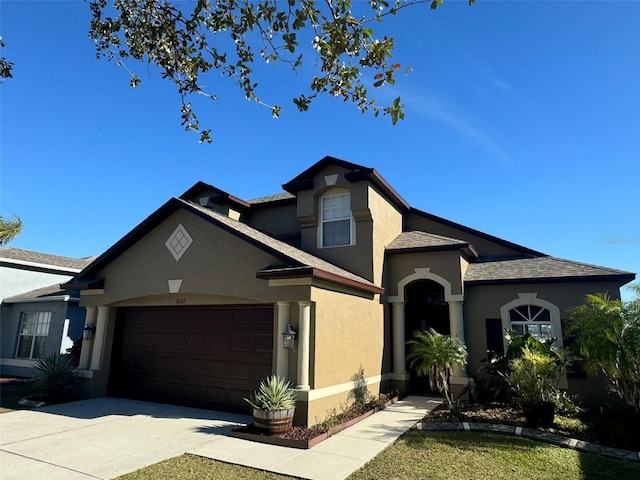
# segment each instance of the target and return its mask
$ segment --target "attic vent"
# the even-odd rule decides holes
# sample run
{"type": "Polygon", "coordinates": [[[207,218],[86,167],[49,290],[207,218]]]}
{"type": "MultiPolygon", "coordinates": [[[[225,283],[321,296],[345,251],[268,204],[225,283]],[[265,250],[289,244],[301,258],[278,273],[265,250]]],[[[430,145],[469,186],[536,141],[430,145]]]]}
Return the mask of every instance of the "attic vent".
{"type": "Polygon", "coordinates": [[[165,244],[168,249],[171,253],[177,262],[189,247],[193,241],[192,237],[191,237],[181,223],[178,226],[170,236],[165,244]]]}
{"type": "Polygon", "coordinates": [[[200,197],[198,200],[200,206],[205,206],[209,203],[210,197],[208,196],[202,196],[204,197],[200,197]]]}
{"type": "Polygon", "coordinates": [[[335,185],[338,177],[338,174],[334,174],[330,175],[326,175],[324,178],[326,186],[327,185],[335,185]]]}

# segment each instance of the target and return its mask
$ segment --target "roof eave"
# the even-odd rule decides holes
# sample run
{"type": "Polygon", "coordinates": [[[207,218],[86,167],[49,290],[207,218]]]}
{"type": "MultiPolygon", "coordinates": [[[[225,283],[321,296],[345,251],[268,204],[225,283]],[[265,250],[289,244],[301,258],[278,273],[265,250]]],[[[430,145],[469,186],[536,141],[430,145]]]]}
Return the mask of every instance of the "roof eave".
{"type": "Polygon", "coordinates": [[[344,277],[318,268],[307,266],[302,267],[269,269],[257,272],[256,277],[260,279],[270,280],[275,279],[310,278],[323,280],[375,294],[380,294],[384,293],[384,289],[380,287],[344,277]]]}
{"type": "Polygon", "coordinates": [[[64,284],[60,284],[60,288],[64,290],[86,290],[103,289],[105,281],[104,279],[96,279],[80,281],[76,282],[75,283],[73,279],[68,282],[64,284]]]}
{"type": "Polygon", "coordinates": [[[415,253],[426,253],[442,251],[454,251],[459,250],[467,260],[476,260],[479,256],[474,247],[468,243],[461,243],[459,244],[442,245],[432,246],[411,247],[405,248],[388,248],[384,251],[386,255],[408,254],[415,253]]]}
{"type": "Polygon", "coordinates": [[[472,280],[464,280],[466,286],[502,285],[513,284],[521,284],[525,283],[530,284],[555,283],[590,282],[615,282],[623,285],[635,280],[636,274],[611,274],[609,275],[575,276],[553,277],[512,278],[500,279],[472,280]]]}

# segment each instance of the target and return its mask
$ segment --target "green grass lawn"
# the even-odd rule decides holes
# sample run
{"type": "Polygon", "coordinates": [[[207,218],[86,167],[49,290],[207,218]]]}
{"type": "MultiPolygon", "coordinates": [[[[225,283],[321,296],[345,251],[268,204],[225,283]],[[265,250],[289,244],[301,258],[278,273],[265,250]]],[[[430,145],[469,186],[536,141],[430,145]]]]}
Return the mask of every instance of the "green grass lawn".
{"type": "Polygon", "coordinates": [[[410,431],[361,469],[350,476],[348,480],[375,479],[400,479],[405,478],[438,480],[499,479],[573,480],[640,479],[640,464],[580,452],[522,438],[506,435],[471,432],[428,432],[410,431]]]}
{"type": "MultiPolygon", "coordinates": [[[[579,452],[513,436],[472,432],[432,432],[410,431],[362,468],[350,476],[348,480],[428,479],[433,480],[507,479],[564,480],[623,480],[640,479],[640,464],[579,452]]],[[[264,479],[269,480],[292,478],[284,476],[215,461],[192,455],[182,455],[123,476],[119,480],[175,479],[186,480],[264,479]]]]}

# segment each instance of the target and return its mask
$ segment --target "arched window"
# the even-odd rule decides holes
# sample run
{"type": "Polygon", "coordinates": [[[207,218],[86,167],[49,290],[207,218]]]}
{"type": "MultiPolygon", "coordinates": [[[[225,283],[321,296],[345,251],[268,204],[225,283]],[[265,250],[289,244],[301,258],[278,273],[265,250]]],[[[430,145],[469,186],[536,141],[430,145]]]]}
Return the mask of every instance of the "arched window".
{"type": "Polygon", "coordinates": [[[516,307],[509,310],[509,315],[510,329],[515,331],[520,335],[530,334],[539,340],[552,338],[554,337],[551,319],[551,312],[547,309],[540,306],[527,304],[516,307]]]}
{"type": "MultiPolygon", "coordinates": [[[[558,340],[553,344],[559,347],[563,346],[563,341],[561,328],[560,311],[558,307],[550,302],[536,297],[538,293],[519,293],[518,298],[504,305],[500,308],[503,332],[505,330],[515,330],[518,334],[523,335],[528,332],[538,339],[556,338],[558,340]]],[[[505,352],[507,347],[505,339],[504,341],[505,352]]]]}
{"type": "Polygon", "coordinates": [[[319,241],[320,247],[330,247],[354,245],[354,231],[351,210],[350,193],[347,191],[333,190],[328,194],[320,198],[320,224],[319,241]]]}

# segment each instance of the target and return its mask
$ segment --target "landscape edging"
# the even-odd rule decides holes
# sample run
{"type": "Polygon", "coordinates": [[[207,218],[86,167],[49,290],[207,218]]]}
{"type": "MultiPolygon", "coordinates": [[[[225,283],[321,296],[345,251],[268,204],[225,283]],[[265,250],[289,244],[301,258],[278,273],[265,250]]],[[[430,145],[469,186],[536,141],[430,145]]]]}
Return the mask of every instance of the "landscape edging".
{"type": "Polygon", "coordinates": [[[509,434],[541,441],[555,445],[580,451],[590,453],[594,453],[620,459],[628,460],[634,462],[640,462],[640,452],[631,451],[602,445],[533,429],[509,425],[472,422],[431,422],[423,420],[416,425],[417,428],[424,431],[473,431],[495,433],[509,434]]]}

